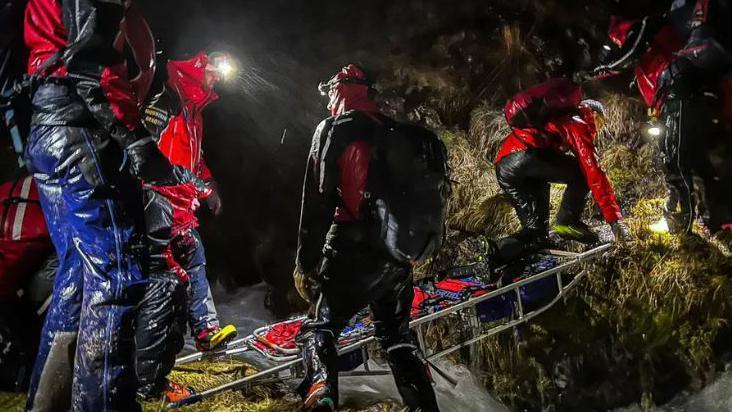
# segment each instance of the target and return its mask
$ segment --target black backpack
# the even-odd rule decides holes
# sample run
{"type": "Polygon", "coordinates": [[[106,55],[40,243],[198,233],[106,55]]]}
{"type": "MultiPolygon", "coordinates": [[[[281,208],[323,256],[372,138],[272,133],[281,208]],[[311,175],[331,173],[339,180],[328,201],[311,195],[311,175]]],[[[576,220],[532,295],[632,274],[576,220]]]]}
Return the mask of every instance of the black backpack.
{"type": "Polygon", "coordinates": [[[376,127],[367,185],[367,206],[374,224],[376,241],[382,247],[395,259],[400,262],[420,263],[433,256],[439,251],[444,241],[447,204],[450,188],[448,157],[445,145],[433,132],[419,126],[401,123],[382,117],[382,127],[376,127]]]}

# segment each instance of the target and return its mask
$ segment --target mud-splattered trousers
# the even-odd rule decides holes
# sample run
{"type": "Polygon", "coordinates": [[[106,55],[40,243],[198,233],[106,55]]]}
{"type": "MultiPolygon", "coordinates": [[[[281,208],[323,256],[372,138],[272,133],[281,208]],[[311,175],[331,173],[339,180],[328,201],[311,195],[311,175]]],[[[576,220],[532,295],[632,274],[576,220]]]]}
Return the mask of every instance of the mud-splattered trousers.
{"type": "Polygon", "coordinates": [[[144,208],[150,275],[148,284],[137,315],[137,326],[135,334],[136,350],[135,366],[139,387],[138,391],[144,398],[151,399],[158,398],[167,385],[167,376],[174,365],[176,354],[183,348],[185,328],[184,315],[188,277],[185,271],[173,258],[171,247],[172,207],[164,196],[146,186],[143,190],[144,208]]]}
{"type": "Polygon", "coordinates": [[[301,346],[306,376],[298,391],[304,397],[314,386],[325,385],[327,394],[337,406],[338,400],[338,363],[336,340],[351,317],[368,305],[373,315],[376,338],[386,353],[398,390],[409,410],[437,411],[438,407],[426,362],[409,327],[410,312],[413,295],[412,273],[410,267],[399,263],[370,248],[363,234],[362,223],[334,224],[330,230],[324,256],[319,267],[318,274],[320,291],[315,302],[313,319],[305,323],[298,337],[301,346]]]}
{"type": "Polygon", "coordinates": [[[210,316],[216,319],[215,309],[209,310],[209,306],[213,307],[210,291],[205,275],[205,256],[200,236],[194,228],[174,237],[171,235],[172,209],[165,196],[152,190],[144,189],[145,217],[150,258],[150,280],[138,314],[138,327],[136,331],[136,370],[140,388],[139,393],[146,398],[157,398],[167,384],[167,376],[173,368],[176,356],[184,346],[184,336],[186,328],[186,313],[195,337],[197,332],[213,324],[209,322],[210,316]],[[198,295],[188,288],[198,288],[198,295]]]}
{"type": "Polygon", "coordinates": [[[97,129],[84,103],[71,87],[60,81],[48,81],[34,95],[34,116],[26,153],[27,161],[35,179],[50,234],[59,258],[59,266],[31,382],[27,407],[31,410],[118,411],[133,411],[141,409],[135,399],[135,378],[133,365],[135,308],[142,296],[146,284],[142,271],[140,243],[142,203],[139,193],[139,184],[120,168],[122,152],[106,133],[97,129]]]}

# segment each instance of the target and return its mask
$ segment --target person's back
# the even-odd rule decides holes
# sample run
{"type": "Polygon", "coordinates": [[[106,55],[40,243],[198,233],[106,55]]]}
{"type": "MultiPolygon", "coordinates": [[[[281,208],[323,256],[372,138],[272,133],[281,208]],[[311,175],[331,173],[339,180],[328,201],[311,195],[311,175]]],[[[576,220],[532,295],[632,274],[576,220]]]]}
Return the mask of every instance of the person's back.
{"type": "Polygon", "coordinates": [[[367,305],[371,307],[376,326],[376,338],[386,352],[399,391],[410,410],[434,411],[438,409],[425,362],[409,328],[409,319],[413,290],[410,264],[398,261],[383,249],[374,246],[373,222],[368,205],[371,174],[376,172],[372,156],[377,144],[375,137],[390,120],[379,113],[377,106],[368,98],[369,87],[363,72],[350,64],[324,86],[331,99],[329,106],[333,115],[321,123],[315,133],[306,170],[295,277],[300,295],[314,303],[313,317],[303,325],[298,340],[302,346],[306,377],[299,389],[308,411],[333,411],[338,404],[338,374],[335,341],[350,318],[367,305]]]}

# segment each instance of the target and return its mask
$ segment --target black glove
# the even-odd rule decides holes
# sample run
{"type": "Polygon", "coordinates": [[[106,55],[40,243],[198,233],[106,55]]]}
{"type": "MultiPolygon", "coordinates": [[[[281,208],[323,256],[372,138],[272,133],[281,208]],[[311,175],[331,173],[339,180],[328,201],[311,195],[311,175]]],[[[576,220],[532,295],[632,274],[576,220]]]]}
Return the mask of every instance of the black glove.
{"type": "Polygon", "coordinates": [[[219,194],[218,184],[213,180],[209,180],[205,183],[207,183],[208,188],[211,192],[209,196],[205,199],[207,206],[214,216],[219,216],[222,212],[223,207],[221,198],[219,194]]]}
{"type": "Polygon", "coordinates": [[[146,129],[139,127],[137,133],[126,132],[120,133],[112,133],[113,138],[118,141],[125,151],[128,157],[130,170],[133,175],[149,184],[160,186],[170,186],[194,182],[198,187],[205,191],[205,184],[201,181],[189,170],[183,167],[172,165],[165,156],[161,153],[152,137],[146,134],[146,129]]]}

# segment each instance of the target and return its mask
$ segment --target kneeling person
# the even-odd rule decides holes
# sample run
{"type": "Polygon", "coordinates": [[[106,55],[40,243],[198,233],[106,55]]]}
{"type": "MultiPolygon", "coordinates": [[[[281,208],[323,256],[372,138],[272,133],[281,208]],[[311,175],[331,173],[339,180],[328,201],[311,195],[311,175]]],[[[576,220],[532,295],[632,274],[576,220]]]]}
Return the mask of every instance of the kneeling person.
{"type": "MultiPolygon", "coordinates": [[[[591,192],[605,219],[612,227],[616,240],[627,240],[630,235],[615,197],[612,186],[597,160],[594,140],[604,123],[604,109],[598,101],[584,100],[577,107],[568,111],[562,110],[537,125],[514,129],[500,148],[496,160],[496,172],[499,185],[509,197],[523,227],[519,233],[500,242],[501,255],[514,256],[544,247],[549,227],[550,183],[564,183],[566,187],[553,230],[561,237],[586,243],[596,243],[598,238],[581,219],[587,195],[591,192]]],[[[558,84],[561,88],[572,87],[559,82],[547,83],[549,92],[558,84]]],[[[579,97],[579,87],[576,92],[579,97]]]]}
{"type": "Polygon", "coordinates": [[[299,389],[308,411],[333,411],[338,404],[338,374],[336,341],[349,319],[367,305],[371,308],[377,339],[385,351],[399,391],[409,410],[437,411],[438,407],[426,362],[409,327],[411,303],[413,299],[412,263],[432,254],[440,247],[444,228],[444,208],[449,183],[444,145],[434,135],[419,127],[401,125],[383,115],[368,96],[369,86],[362,70],[350,64],[322,86],[321,91],[330,97],[329,108],[333,116],[322,122],[315,133],[308,161],[304,185],[295,282],[301,295],[313,303],[312,318],[304,324],[297,341],[301,344],[306,377],[299,389]],[[411,252],[402,247],[402,233],[382,233],[387,226],[391,229],[408,231],[414,238],[427,239],[411,252]],[[426,144],[417,146],[431,148],[422,154],[402,150],[415,140],[426,144]],[[404,179],[417,179],[422,181],[405,188],[404,179]],[[414,187],[431,188],[420,192],[414,187]],[[393,219],[392,225],[383,224],[393,219]]]}

